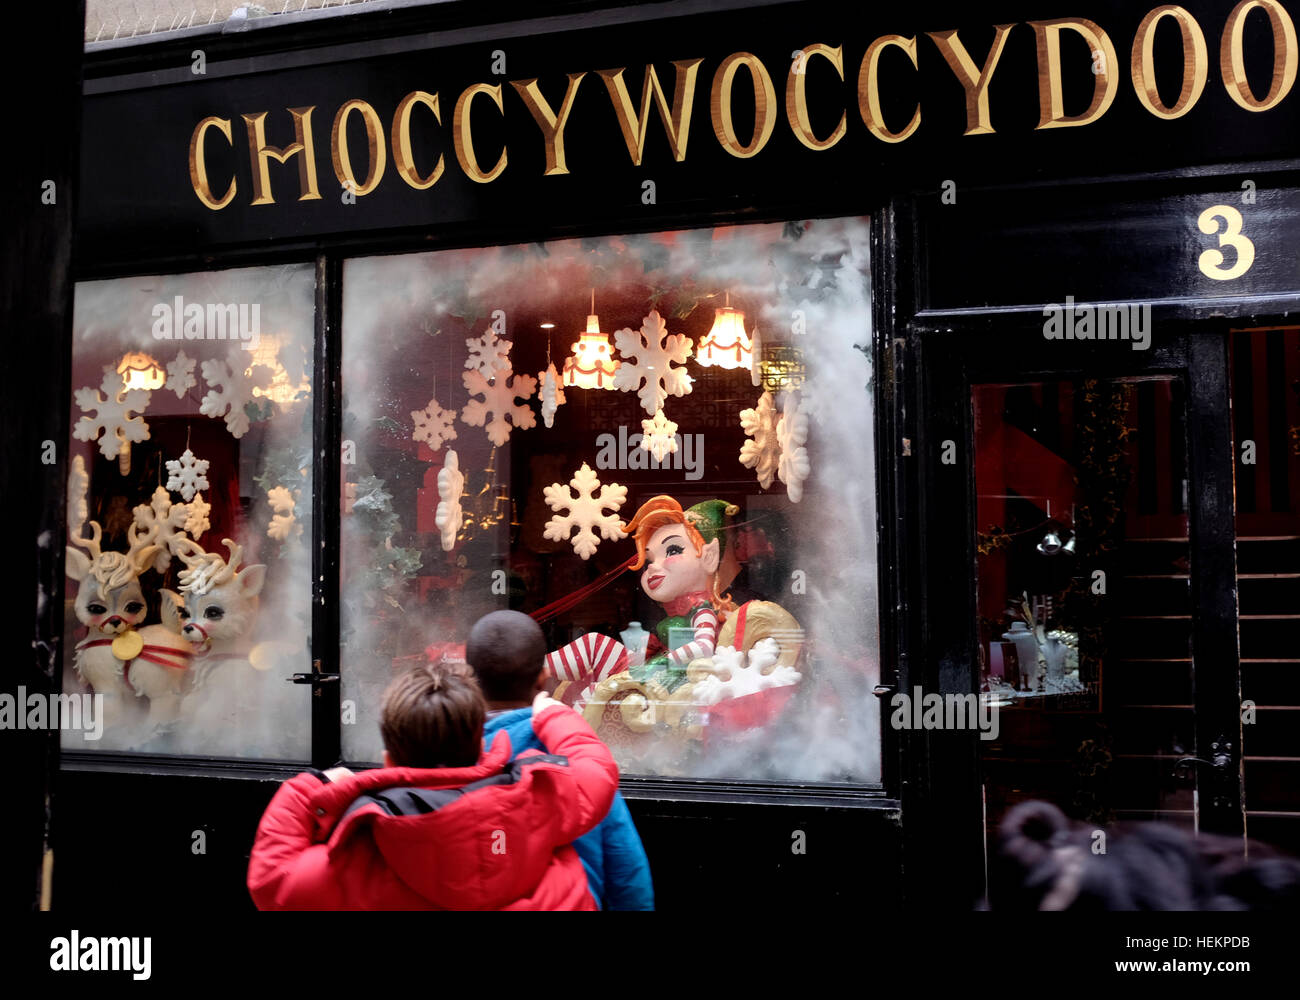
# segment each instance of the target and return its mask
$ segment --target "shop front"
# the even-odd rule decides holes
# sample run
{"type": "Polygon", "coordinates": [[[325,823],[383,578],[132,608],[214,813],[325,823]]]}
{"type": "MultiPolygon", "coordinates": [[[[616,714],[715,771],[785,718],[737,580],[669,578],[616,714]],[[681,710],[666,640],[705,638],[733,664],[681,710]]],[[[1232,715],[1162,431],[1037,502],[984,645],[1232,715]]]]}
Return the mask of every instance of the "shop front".
{"type": "Polygon", "coordinates": [[[1047,21],[1013,3],[991,16],[942,5],[848,15],[834,4],[666,4],[534,14],[447,4],[386,9],[87,50],[71,384],[61,387],[68,451],[63,692],[100,695],[102,731],[64,732],[54,811],[55,900],[81,906],[121,889],[120,858],[135,855],[134,891],[154,904],[250,907],[242,879],[257,819],[280,780],[304,768],[380,761],[379,697],[396,670],[429,659],[458,659],[472,622],[501,607],[530,613],[545,629],[557,695],[581,711],[615,752],[663,909],[857,900],[966,909],[984,890],[986,840],[1010,804],[1043,797],[1085,823],[1154,818],[1300,846],[1299,752],[1285,721],[1300,702],[1294,655],[1300,611],[1300,355],[1295,14],[1293,4],[1259,0],[1137,10],[1109,1],[1047,21]],[[92,852],[78,832],[129,799],[132,819],[100,827],[92,852]],[[659,568],[692,564],[701,588],[677,593],[659,568]]]}

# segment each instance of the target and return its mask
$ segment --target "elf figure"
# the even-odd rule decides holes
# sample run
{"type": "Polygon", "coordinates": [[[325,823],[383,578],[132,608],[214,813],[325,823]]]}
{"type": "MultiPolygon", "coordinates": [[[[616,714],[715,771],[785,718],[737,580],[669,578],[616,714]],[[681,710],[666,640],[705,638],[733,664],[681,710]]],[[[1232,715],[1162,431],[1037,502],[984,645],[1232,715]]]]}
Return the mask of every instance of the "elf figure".
{"type": "Polygon", "coordinates": [[[641,585],[645,593],[662,606],[667,615],[655,628],[659,648],[648,650],[646,662],[629,669],[627,648],[615,639],[591,632],[546,656],[546,672],[562,680],[589,683],[581,698],[588,698],[595,684],[626,669],[637,681],[654,680],[671,692],[686,679],[686,668],[693,660],[713,655],[722,621],[736,607],[723,591],[739,570],[733,554],[726,560],[724,529],[726,518],[738,513],[738,507],[716,499],[702,502],[685,511],[672,497],[658,496],[646,502],[622,531],[635,537],[638,558],[628,568],[641,571],[641,585]],[[670,641],[670,629],[690,628],[692,640],[674,649],[670,641]]]}

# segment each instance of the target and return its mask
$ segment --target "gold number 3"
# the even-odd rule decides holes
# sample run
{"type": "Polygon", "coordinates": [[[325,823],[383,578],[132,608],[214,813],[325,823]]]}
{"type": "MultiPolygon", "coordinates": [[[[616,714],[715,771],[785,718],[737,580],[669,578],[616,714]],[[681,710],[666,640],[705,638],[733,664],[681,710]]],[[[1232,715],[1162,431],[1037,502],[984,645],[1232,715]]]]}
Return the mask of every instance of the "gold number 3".
{"type": "Polygon", "coordinates": [[[1241,277],[1252,267],[1255,256],[1255,248],[1253,242],[1242,234],[1243,217],[1236,208],[1226,205],[1217,205],[1206,209],[1199,217],[1198,226],[1202,233],[1213,235],[1219,232],[1219,224],[1217,220],[1221,218],[1226,225],[1219,237],[1219,247],[1230,246],[1236,250],[1236,263],[1229,267],[1224,266],[1225,256],[1221,249],[1207,249],[1200,255],[1199,266],[1202,273],[1213,280],[1226,281],[1241,277]]]}

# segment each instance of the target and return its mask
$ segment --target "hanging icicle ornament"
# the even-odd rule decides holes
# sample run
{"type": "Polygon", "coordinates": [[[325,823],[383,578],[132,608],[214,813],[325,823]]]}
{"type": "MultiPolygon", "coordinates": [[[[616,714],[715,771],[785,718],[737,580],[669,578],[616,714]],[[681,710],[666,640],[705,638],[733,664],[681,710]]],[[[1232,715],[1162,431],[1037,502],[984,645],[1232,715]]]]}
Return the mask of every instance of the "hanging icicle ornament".
{"type": "Polygon", "coordinates": [[[644,317],[640,332],[625,328],[614,332],[615,344],[624,358],[614,376],[614,388],[626,391],[637,391],[643,408],[652,416],[660,409],[668,395],[683,396],[691,393],[693,380],[684,366],[692,351],[692,339],[680,334],[668,334],[665,323],[656,310],[644,317]]]}
{"type": "Polygon", "coordinates": [[[74,393],[75,402],[85,415],[80,417],[73,430],[73,438],[86,442],[98,440],[100,453],[108,460],[118,456],[120,473],[125,476],[130,470],[130,445],[149,439],[149,428],[141,416],[149,404],[151,392],[139,389],[125,390],[121,377],[111,365],[105,367],[100,388],[84,387],[74,393]],[[92,410],[96,411],[93,417],[88,414],[92,410]]]}
{"type": "Polygon", "coordinates": [[[480,338],[467,338],[466,342],[469,352],[465,365],[465,369],[478,371],[485,379],[491,379],[495,375],[512,367],[509,357],[509,353],[513,346],[513,341],[499,339],[495,331],[489,327],[480,338]]]}
{"type": "Polygon", "coordinates": [[[303,530],[295,515],[296,497],[288,488],[281,485],[274,487],[267,491],[267,500],[273,512],[267,531],[267,536],[284,544],[291,536],[300,537],[303,530]]]}
{"type": "Polygon", "coordinates": [[[564,405],[566,401],[560,376],[553,364],[549,364],[545,372],[539,372],[538,377],[540,388],[541,409],[544,425],[548,428],[553,427],[554,416],[559,406],[564,405]]]}
{"type": "Polygon", "coordinates": [[[598,547],[597,529],[606,540],[614,541],[623,537],[622,522],[616,513],[604,514],[605,509],[615,512],[626,502],[627,488],[615,483],[602,485],[594,472],[585,462],[566,486],[556,482],[543,490],[545,502],[557,513],[546,522],[543,538],[554,541],[570,540],[570,532],[576,526],[579,530],[571,539],[576,555],[587,561],[598,547]],[[563,508],[569,512],[564,515],[559,513],[563,508]]]}
{"type": "Polygon", "coordinates": [[[777,470],[780,454],[780,446],[776,431],[779,416],[771,392],[763,392],[754,408],[742,410],[739,415],[742,429],[749,438],[742,445],[739,458],[742,465],[755,470],[759,484],[764,490],[770,487],[777,470]]]}
{"type": "Polygon", "coordinates": [[[810,474],[811,464],[805,445],[808,437],[809,420],[806,408],[798,391],[787,393],[782,408],[782,415],[777,423],[776,434],[780,447],[780,454],[777,471],[778,478],[786,484],[788,496],[791,502],[797,503],[802,499],[803,484],[810,474]]]}
{"type": "Polygon", "coordinates": [[[88,517],[88,503],[87,499],[89,483],[89,478],[84,459],[81,455],[75,455],[72,460],[68,482],[67,518],[70,538],[81,538],[82,529],[88,517]]]}
{"type": "Polygon", "coordinates": [[[165,465],[170,477],[166,485],[167,490],[180,492],[185,501],[191,500],[197,491],[211,488],[206,476],[210,461],[197,459],[191,450],[187,447],[178,460],[167,460],[165,465]]]}
{"type": "Polygon", "coordinates": [[[653,418],[642,421],[643,432],[640,447],[651,454],[657,462],[662,463],[666,455],[678,452],[678,441],[676,435],[679,426],[674,422],[667,420],[664,412],[661,408],[655,414],[653,418]]]}
{"type": "Polygon", "coordinates": [[[456,451],[449,449],[446,454],[445,462],[437,477],[437,486],[440,499],[435,514],[435,526],[439,529],[441,536],[441,546],[444,551],[450,551],[454,546],[463,522],[463,510],[461,500],[464,492],[465,476],[459,469],[459,459],[456,451]]]}
{"type": "Polygon", "coordinates": [[[432,397],[424,409],[410,412],[415,424],[412,436],[414,441],[426,443],[432,450],[437,451],[441,449],[445,441],[454,439],[458,436],[455,427],[456,410],[452,409],[445,409],[432,397]]]}
{"type": "Polygon", "coordinates": [[[196,359],[189,358],[182,348],[172,361],[166,366],[167,377],[164,388],[174,392],[178,399],[183,398],[186,392],[198,384],[194,374],[196,359]]]}
{"type": "Polygon", "coordinates": [[[463,385],[471,396],[482,395],[483,399],[471,398],[461,412],[461,421],[470,426],[485,426],[489,440],[498,447],[507,444],[512,429],[528,429],[535,426],[536,418],[532,408],[525,404],[515,404],[516,399],[527,401],[534,393],[538,382],[531,376],[514,373],[508,368],[496,372],[492,382],[485,378],[479,370],[462,372],[463,385]]]}

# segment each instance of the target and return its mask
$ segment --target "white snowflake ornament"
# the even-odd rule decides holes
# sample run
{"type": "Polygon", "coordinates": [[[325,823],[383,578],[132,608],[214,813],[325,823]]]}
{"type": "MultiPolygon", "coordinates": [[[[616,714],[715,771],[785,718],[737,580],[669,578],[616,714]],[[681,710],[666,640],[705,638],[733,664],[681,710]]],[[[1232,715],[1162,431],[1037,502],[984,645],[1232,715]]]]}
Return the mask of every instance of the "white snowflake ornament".
{"type": "Polygon", "coordinates": [[[656,462],[662,463],[666,455],[678,452],[678,442],[676,436],[678,425],[674,422],[666,419],[664,411],[660,408],[651,419],[642,421],[643,434],[640,447],[651,453],[656,462]]]}
{"type": "Polygon", "coordinates": [[[465,476],[459,469],[458,454],[453,450],[448,450],[444,466],[439,472],[437,479],[438,492],[440,500],[435,513],[435,525],[441,532],[441,546],[444,551],[450,551],[454,546],[463,521],[463,512],[461,500],[464,490],[465,476]]]}
{"type": "Polygon", "coordinates": [[[483,400],[471,398],[461,412],[461,418],[468,426],[485,426],[489,440],[498,447],[505,445],[509,439],[512,425],[515,430],[535,427],[536,417],[530,406],[515,404],[514,399],[527,400],[534,394],[537,383],[532,376],[512,373],[508,368],[497,372],[491,382],[476,370],[464,372],[462,377],[465,388],[472,395],[483,395],[483,400]],[[493,419],[486,420],[490,413],[493,419]]]}
{"type": "Polygon", "coordinates": [[[282,543],[287,541],[291,535],[296,538],[302,534],[302,525],[298,524],[295,514],[296,501],[294,496],[285,486],[276,486],[267,491],[267,500],[273,511],[273,515],[267,529],[267,536],[282,543]]]}
{"type": "Polygon", "coordinates": [[[571,539],[575,552],[584,560],[589,559],[599,544],[596,528],[606,540],[614,541],[623,537],[622,522],[615,513],[604,514],[606,508],[615,512],[626,502],[627,488],[617,484],[601,484],[595,472],[585,462],[566,486],[556,483],[544,488],[544,499],[556,514],[547,521],[544,531],[544,538],[554,541],[569,540],[571,528],[576,527],[580,529],[571,539]],[[562,516],[558,512],[566,508],[569,512],[562,516]]]}
{"type": "Polygon", "coordinates": [[[178,399],[183,398],[188,389],[196,386],[197,382],[193,373],[197,359],[189,358],[182,349],[176,357],[166,367],[167,377],[164,388],[173,391],[178,399]]]}
{"type": "Polygon", "coordinates": [[[777,423],[776,434],[780,447],[780,454],[777,471],[778,478],[786,484],[788,496],[791,502],[798,503],[802,497],[803,484],[810,474],[811,466],[806,446],[809,423],[807,410],[798,392],[791,392],[785,398],[782,409],[782,415],[777,423]]]}
{"type": "Polygon", "coordinates": [[[769,636],[755,643],[748,655],[732,647],[720,647],[714,652],[712,672],[698,681],[692,691],[693,698],[698,704],[709,706],[727,699],[742,697],[768,689],[796,685],[803,676],[792,667],[781,665],[766,673],[779,659],[780,649],[776,639],[769,636]]]}
{"type": "Polygon", "coordinates": [[[223,360],[212,359],[201,362],[201,370],[204,380],[213,388],[205,394],[200,404],[200,413],[213,418],[224,417],[228,431],[236,438],[241,438],[248,430],[250,423],[245,407],[254,399],[253,388],[265,390],[270,386],[274,373],[271,369],[263,365],[233,369],[223,360]]]}
{"type": "Polygon", "coordinates": [[[683,396],[691,392],[693,380],[683,365],[692,353],[693,340],[681,334],[668,334],[664,320],[653,310],[644,320],[639,332],[624,327],[614,333],[615,344],[624,358],[613,378],[613,388],[624,391],[637,390],[643,409],[652,416],[660,409],[668,395],[683,396]]]}
{"type": "Polygon", "coordinates": [[[190,515],[190,509],[184,504],[172,504],[167,488],[160,486],[155,489],[149,504],[136,506],[133,510],[134,521],[133,526],[140,533],[136,535],[140,547],[152,544],[162,547],[153,560],[153,568],[160,574],[167,572],[172,556],[178,554],[181,540],[185,539],[185,525],[190,515]]]}
{"type": "Polygon", "coordinates": [[[508,370],[512,367],[508,356],[514,342],[498,338],[494,330],[489,327],[480,338],[467,338],[466,343],[469,350],[469,355],[465,363],[465,369],[478,371],[484,378],[491,378],[497,373],[508,370]]]}
{"type": "Polygon", "coordinates": [[[188,513],[184,525],[184,529],[196,542],[211,527],[209,516],[212,508],[203,498],[199,492],[188,505],[188,513]]]}
{"type": "Polygon", "coordinates": [[[206,473],[210,464],[209,460],[199,460],[188,447],[182,454],[179,460],[170,460],[165,463],[169,476],[166,490],[179,492],[186,501],[191,500],[197,491],[210,488],[206,473]]]}
{"type": "Polygon", "coordinates": [[[555,413],[559,406],[564,405],[566,401],[561,379],[553,363],[543,372],[539,372],[538,379],[540,387],[541,411],[546,428],[552,428],[555,413]]]}
{"type": "Polygon", "coordinates": [[[77,422],[73,430],[73,438],[87,442],[99,439],[99,449],[104,458],[110,459],[129,452],[130,445],[150,438],[148,426],[140,415],[147,407],[152,393],[146,390],[125,390],[122,378],[111,365],[105,368],[100,388],[85,387],[76,391],[74,395],[78,407],[86,413],[77,422]],[[92,410],[96,411],[94,417],[87,415],[92,410]]]}
{"type": "Polygon", "coordinates": [[[780,452],[780,446],[776,432],[778,415],[771,392],[764,392],[754,408],[742,410],[739,415],[742,428],[751,440],[745,441],[741,448],[739,458],[742,465],[755,470],[759,484],[764,489],[769,488],[777,471],[780,452]]]}
{"type": "Polygon", "coordinates": [[[415,423],[413,439],[418,442],[424,442],[434,451],[440,450],[445,441],[455,439],[457,434],[454,424],[457,411],[442,408],[436,398],[432,398],[424,409],[410,412],[415,423]]]}

